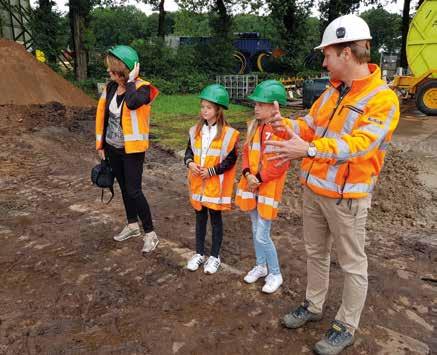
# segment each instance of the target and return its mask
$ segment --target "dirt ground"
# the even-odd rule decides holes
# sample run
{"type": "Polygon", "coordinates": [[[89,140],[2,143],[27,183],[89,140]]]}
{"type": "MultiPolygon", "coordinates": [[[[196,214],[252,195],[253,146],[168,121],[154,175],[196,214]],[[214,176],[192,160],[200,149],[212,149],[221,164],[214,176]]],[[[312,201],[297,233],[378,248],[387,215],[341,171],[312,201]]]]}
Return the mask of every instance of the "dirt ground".
{"type": "MultiPolygon", "coordinates": [[[[119,190],[110,205],[100,203],[100,191],[90,183],[90,169],[96,163],[93,135],[93,110],[65,107],[57,102],[44,105],[24,106],[0,106],[0,354],[293,354],[310,353],[313,345],[328,327],[341,301],[342,273],[334,257],[332,261],[331,284],[324,320],[295,331],[284,329],[278,320],[304,299],[306,279],[306,260],[302,238],[301,191],[294,171],[290,173],[279,218],[272,227],[285,281],[280,291],[273,295],[261,294],[262,283],[247,286],[242,280],[243,274],[255,264],[248,216],[237,211],[228,212],[224,217],[225,233],[221,256],[224,264],[220,272],[213,276],[188,272],[184,267],[194,248],[194,214],[188,203],[184,167],[180,157],[155,145],[147,153],[143,183],[144,190],[151,206],[157,233],[161,241],[157,249],[145,258],[140,255],[141,239],[117,243],[111,237],[124,225],[124,214],[119,190]]],[[[437,118],[425,119],[411,109],[405,111],[374,197],[368,225],[369,292],[355,344],[344,354],[437,354],[437,118]]]]}

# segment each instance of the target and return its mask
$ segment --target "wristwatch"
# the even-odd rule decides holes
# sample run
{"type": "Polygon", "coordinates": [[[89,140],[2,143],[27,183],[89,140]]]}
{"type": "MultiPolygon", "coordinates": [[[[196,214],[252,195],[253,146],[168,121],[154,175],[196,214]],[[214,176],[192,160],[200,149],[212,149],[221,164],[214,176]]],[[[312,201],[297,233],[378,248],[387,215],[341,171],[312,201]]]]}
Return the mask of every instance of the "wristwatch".
{"type": "Polygon", "coordinates": [[[307,156],[311,158],[314,158],[317,152],[317,150],[314,144],[313,143],[309,143],[309,146],[307,150],[307,156]]]}

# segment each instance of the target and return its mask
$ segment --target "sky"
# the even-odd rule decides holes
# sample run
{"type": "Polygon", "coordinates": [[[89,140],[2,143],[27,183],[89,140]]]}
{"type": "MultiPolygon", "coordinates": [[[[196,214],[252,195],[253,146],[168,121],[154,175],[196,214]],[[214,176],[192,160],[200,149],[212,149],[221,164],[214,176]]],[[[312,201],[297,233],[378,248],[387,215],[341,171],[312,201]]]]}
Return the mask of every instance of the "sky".
{"type": "MultiPolygon", "coordinates": [[[[402,13],[403,1],[396,1],[386,0],[388,4],[383,7],[388,11],[400,14],[402,13]]],[[[149,15],[152,11],[151,6],[142,4],[140,1],[135,1],[131,0],[127,2],[135,5],[144,12],[149,15]]],[[[170,12],[177,11],[178,7],[174,0],[165,0],[165,10],[170,12]]],[[[55,0],[58,9],[63,12],[68,12],[67,4],[68,0],[55,0]]],[[[417,1],[412,1],[412,9],[416,6],[417,1]]],[[[360,12],[366,10],[366,7],[362,6],[360,9],[360,12]]],[[[31,0],[31,3],[34,5],[38,0],[31,0]]],[[[316,16],[318,15],[317,10],[312,13],[316,16]]]]}

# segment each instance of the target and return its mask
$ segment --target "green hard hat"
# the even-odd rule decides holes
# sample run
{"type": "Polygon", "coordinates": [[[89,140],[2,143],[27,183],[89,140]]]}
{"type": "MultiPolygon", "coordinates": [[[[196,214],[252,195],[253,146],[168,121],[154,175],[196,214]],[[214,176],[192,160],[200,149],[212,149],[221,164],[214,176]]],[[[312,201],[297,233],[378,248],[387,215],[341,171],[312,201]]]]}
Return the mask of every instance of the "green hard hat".
{"type": "Polygon", "coordinates": [[[217,104],[224,107],[226,109],[228,109],[229,103],[229,95],[225,87],[219,84],[213,84],[204,88],[201,92],[199,96],[200,99],[203,99],[217,104]]]}
{"type": "Polygon", "coordinates": [[[276,80],[267,80],[258,84],[255,88],[251,95],[248,96],[248,99],[259,102],[266,103],[272,103],[277,100],[280,105],[286,105],[287,100],[287,96],[286,91],[282,83],[276,80]]]}
{"type": "Polygon", "coordinates": [[[139,58],[137,52],[132,47],[124,45],[117,45],[108,50],[108,52],[123,62],[130,71],[133,70],[134,66],[136,62],[139,62],[139,58]]]}

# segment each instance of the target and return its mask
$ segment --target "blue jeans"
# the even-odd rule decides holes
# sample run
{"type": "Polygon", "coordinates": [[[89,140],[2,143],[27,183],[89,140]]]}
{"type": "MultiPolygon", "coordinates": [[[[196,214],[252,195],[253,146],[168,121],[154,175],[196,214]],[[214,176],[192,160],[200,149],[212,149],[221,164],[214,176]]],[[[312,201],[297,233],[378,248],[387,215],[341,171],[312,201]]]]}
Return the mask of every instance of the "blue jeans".
{"type": "Polygon", "coordinates": [[[270,274],[277,275],[281,274],[278,259],[277,252],[274,244],[271,238],[270,233],[272,222],[271,220],[266,220],[259,216],[256,208],[250,212],[250,216],[252,224],[253,241],[256,257],[256,265],[263,265],[267,264],[268,269],[270,274]]]}

